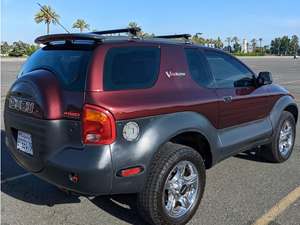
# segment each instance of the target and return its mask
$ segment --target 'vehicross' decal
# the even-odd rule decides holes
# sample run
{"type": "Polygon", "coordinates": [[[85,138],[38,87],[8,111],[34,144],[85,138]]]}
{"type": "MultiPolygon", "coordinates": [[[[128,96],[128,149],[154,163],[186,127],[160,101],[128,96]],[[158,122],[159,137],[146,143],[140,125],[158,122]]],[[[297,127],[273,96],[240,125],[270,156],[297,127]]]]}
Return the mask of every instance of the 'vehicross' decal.
{"type": "Polygon", "coordinates": [[[182,72],[177,72],[167,71],[165,72],[168,78],[175,77],[182,77],[186,76],[186,73],[182,72]]]}

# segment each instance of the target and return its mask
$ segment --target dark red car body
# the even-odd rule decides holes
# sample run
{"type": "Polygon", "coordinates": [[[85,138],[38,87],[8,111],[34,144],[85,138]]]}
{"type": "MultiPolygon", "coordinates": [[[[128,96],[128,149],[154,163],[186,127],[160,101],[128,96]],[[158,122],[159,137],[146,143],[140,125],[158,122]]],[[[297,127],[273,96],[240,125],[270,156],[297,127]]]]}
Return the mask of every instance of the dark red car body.
{"type": "MultiPolygon", "coordinates": [[[[203,156],[207,168],[228,157],[237,153],[270,141],[274,127],[282,111],[287,110],[291,112],[297,121],[298,110],[294,100],[286,89],[274,84],[261,85],[257,83],[257,75],[241,62],[228,54],[216,49],[211,49],[239,61],[253,76],[253,85],[245,87],[221,88],[214,88],[202,87],[192,79],[185,53],[186,49],[195,49],[201,52],[211,48],[203,47],[185,42],[168,41],[159,39],[151,39],[147,40],[132,38],[112,39],[108,38],[95,45],[88,68],[84,91],[69,91],[62,88],[51,72],[43,69],[37,69],[19,78],[12,87],[8,94],[5,108],[5,123],[8,139],[8,145],[14,158],[24,167],[38,176],[56,185],[73,191],[92,195],[139,192],[143,187],[153,156],[159,147],[170,140],[179,140],[184,144],[189,145],[187,136],[195,139],[189,146],[196,148],[198,141],[203,141],[206,147],[199,150],[203,156]],[[160,48],[160,56],[159,73],[153,86],[149,88],[107,91],[104,86],[104,65],[107,52],[113,48],[133,47],[142,46],[160,48]],[[86,104],[100,107],[111,113],[114,118],[116,137],[113,143],[105,145],[91,145],[83,143],[81,139],[83,109],[86,104]],[[16,149],[16,130],[24,130],[29,133],[33,134],[33,147],[37,154],[36,158],[22,153],[16,149]],[[40,107],[32,114],[28,114],[9,109],[8,104],[10,96],[28,99],[40,107]],[[133,120],[140,126],[140,134],[135,141],[126,141],[122,135],[124,126],[133,120]],[[119,177],[118,175],[123,169],[140,166],[142,173],[131,177],[119,177]],[[80,178],[79,182],[75,184],[69,180],[70,174],[78,174],[80,178]],[[166,75],[167,71],[184,73],[185,76],[170,77],[166,75]],[[102,182],[97,184],[93,181],[100,178],[102,182]],[[41,134],[36,131],[41,130],[41,134]]],[[[55,36],[60,39],[71,39],[71,35],[55,36]]],[[[53,36],[47,39],[52,40],[53,36]]]]}

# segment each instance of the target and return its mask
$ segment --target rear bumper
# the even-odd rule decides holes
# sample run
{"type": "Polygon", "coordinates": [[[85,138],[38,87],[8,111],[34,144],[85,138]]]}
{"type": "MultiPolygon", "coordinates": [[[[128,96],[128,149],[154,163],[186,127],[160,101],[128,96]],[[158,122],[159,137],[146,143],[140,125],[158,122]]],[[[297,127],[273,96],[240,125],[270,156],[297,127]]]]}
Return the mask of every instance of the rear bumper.
{"type": "MultiPolygon", "coordinates": [[[[32,173],[42,179],[56,186],[70,190],[78,193],[95,196],[100,195],[110,194],[113,175],[110,150],[109,146],[103,146],[100,150],[99,146],[89,146],[82,149],[65,148],[57,153],[45,162],[43,167],[40,171],[32,173]],[[69,178],[70,174],[76,174],[79,178],[77,183],[72,182],[69,178]]],[[[22,160],[26,157],[30,158],[31,156],[24,156],[21,158],[15,154],[25,155],[14,147],[8,137],[7,139],[7,143],[10,153],[17,163],[26,170],[30,171],[30,168],[26,167],[27,163],[22,160]]]]}
{"type": "MultiPolygon", "coordinates": [[[[31,117],[14,112],[5,110],[4,118],[6,133],[6,141],[10,154],[21,167],[44,180],[56,186],[70,190],[78,193],[95,196],[99,195],[129,193],[138,193],[142,188],[146,178],[146,167],[144,162],[144,158],[140,159],[135,157],[140,148],[135,145],[132,146],[124,141],[118,140],[113,145],[83,145],[81,142],[81,126],[80,121],[66,120],[44,120],[31,117]],[[22,152],[17,149],[17,131],[19,130],[31,134],[32,138],[33,156],[22,152]],[[145,170],[141,174],[129,177],[120,177],[116,175],[118,171],[133,166],[143,166],[145,170]],[[73,183],[68,177],[72,174],[79,175],[79,182],[73,183]]],[[[121,123],[120,128],[124,126],[121,123]]]]}
{"type": "Polygon", "coordinates": [[[112,171],[111,158],[109,146],[104,147],[106,148],[99,149],[99,147],[88,147],[81,151],[70,149],[65,149],[47,162],[43,170],[34,174],[52,184],[78,193],[96,196],[101,195],[109,194],[111,190],[112,178],[113,176],[112,171]],[[75,183],[70,180],[70,174],[78,175],[79,179],[77,183],[75,183]]]}
{"type": "Polygon", "coordinates": [[[6,133],[6,142],[10,153],[17,163],[26,170],[54,185],[79,193],[91,195],[97,195],[110,194],[112,187],[113,172],[110,145],[97,146],[91,145],[83,145],[81,142],[81,128],[80,121],[64,120],[43,120],[13,112],[6,109],[4,113],[4,118],[6,133]],[[19,130],[30,134],[32,138],[33,155],[30,155],[17,149],[17,134],[19,130]],[[79,176],[79,180],[76,184],[69,179],[70,174],[75,174],[79,176]]]}

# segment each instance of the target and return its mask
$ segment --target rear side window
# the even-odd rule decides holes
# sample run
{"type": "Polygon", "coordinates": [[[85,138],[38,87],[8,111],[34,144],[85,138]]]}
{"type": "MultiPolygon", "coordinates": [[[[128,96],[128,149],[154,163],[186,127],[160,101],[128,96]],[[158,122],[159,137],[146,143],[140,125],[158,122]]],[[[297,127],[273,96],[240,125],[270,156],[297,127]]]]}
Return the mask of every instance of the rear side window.
{"type": "Polygon", "coordinates": [[[85,83],[88,66],[91,57],[92,51],[88,50],[68,50],[44,49],[40,49],[31,56],[24,65],[21,70],[19,77],[24,75],[29,72],[39,69],[45,69],[50,71],[56,76],[60,83],[63,89],[71,91],[83,91],[85,87],[85,83]]]}
{"type": "Polygon", "coordinates": [[[201,86],[206,87],[211,87],[215,84],[213,78],[210,73],[208,67],[206,60],[203,54],[197,49],[185,49],[187,59],[190,73],[192,77],[193,80],[201,86]]]}
{"type": "Polygon", "coordinates": [[[121,90],[149,88],[154,85],[158,77],[160,62],[160,49],[157,47],[123,47],[121,48],[111,48],[107,53],[105,61],[104,70],[104,90],[121,90]]]}

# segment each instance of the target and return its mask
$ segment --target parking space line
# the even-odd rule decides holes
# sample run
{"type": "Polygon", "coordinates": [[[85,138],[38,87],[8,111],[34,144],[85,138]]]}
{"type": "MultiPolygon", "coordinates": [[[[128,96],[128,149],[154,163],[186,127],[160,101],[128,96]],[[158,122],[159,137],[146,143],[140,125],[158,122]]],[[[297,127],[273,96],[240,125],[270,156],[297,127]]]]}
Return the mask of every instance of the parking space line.
{"type": "Polygon", "coordinates": [[[266,213],[253,224],[254,225],[267,225],[270,223],[283,212],[291,205],[299,199],[300,199],[300,186],[298,187],[287,195],[287,196],[282,199],[275,205],[266,213]]]}
{"type": "Polygon", "coordinates": [[[31,175],[31,173],[26,173],[19,175],[5,179],[1,180],[1,184],[2,184],[12,181],[25,177],[31,175]]]}
{"type": "Polygon", "coordinates": [[[294,80],[290,81],[284,82],[279,83],[284,85],[285,84],[298,83],[300,82],[300,80],[294,80]]]}

